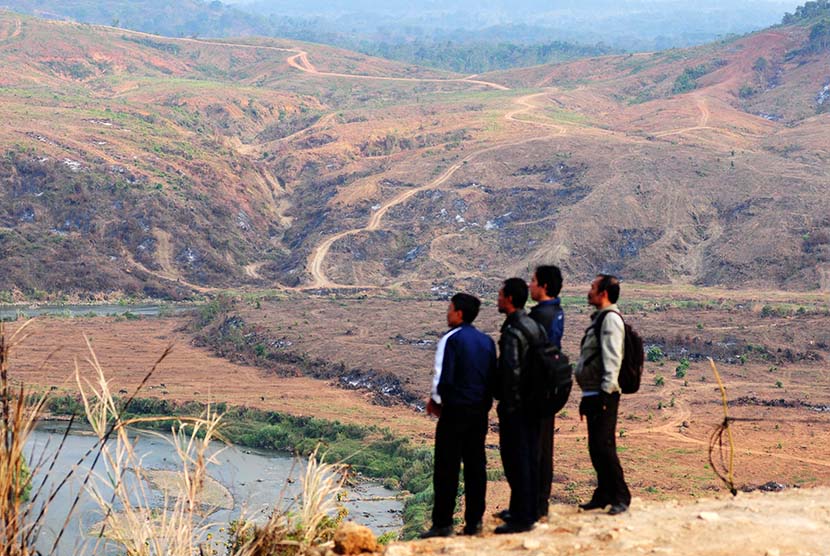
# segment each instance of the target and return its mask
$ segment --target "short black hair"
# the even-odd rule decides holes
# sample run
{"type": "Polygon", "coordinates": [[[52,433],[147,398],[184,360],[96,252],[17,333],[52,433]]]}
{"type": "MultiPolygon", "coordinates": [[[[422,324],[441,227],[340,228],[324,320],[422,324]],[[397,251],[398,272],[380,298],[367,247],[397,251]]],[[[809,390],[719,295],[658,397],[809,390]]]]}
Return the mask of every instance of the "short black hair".
{"type": "Polygon", "coordinates": [[[456,293],[451,299],[454,309],[462,311],[462,318],[465,323],[470,324],[475,320],[479,312],[481,301],[474,296],[466,293],[456,293]]]}
{"type": "Polygon", "coordinates": [[[536,280],[539,285],[544,287],[547,295],[554,298],[558,296],[561,290],[563,282],[562,274],[558,266],[552,265],[543,265],[537,267],[535,271],[536,280]]]}
{"type": "Polygon", "coordinates": [[[608,300],[612,303],[616,303],[619,298],[620,292],[620,281],[616,276],[607,274],[598,274],[597,277],[601,279],[598,285],[598,292],[602,292],[604,291],[608,293],[608,300]]]}
{"type": "Polygon", "coordinates": [[[510,298],[513,306],[517,309],[521,309],[525,306],[528,296],[528,285],[523,279],[514,277],[504,281],[503,288],[504,296],[510,298]]]}

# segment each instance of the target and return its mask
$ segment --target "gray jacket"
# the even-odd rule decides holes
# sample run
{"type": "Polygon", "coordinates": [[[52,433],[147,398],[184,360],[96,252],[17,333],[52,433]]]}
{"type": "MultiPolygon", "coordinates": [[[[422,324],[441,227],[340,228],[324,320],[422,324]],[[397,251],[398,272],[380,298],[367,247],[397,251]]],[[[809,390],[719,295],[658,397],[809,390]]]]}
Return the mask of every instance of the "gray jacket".
{"type": "Polygon", "coordinates": [[[583,391],[603,391],[609,394],[621,391],[618,382],[624,347],[624,326],[622,318],[614,313],[609,314],[604,318],[600,335],[601,345],[597,342],[597,337],[594,328],[600,314],[610,311],[619,311],[617,304],[612,305],[592,315],[592,325],[588,327],[582,340],[580,356],[575,372],[575,379],[583,391]]]}

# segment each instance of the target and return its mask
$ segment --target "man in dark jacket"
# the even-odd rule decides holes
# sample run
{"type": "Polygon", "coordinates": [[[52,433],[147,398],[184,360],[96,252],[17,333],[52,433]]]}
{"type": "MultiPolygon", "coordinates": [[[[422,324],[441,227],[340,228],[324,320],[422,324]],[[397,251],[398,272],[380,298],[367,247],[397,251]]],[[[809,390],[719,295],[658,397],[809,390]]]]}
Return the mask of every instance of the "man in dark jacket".
{"type": "Polygon", "coordinates": [[[465,515],[464,534],[473,535],[480,532],[485,505],[486,487],[486,470],[485,439],[488,428],[488,414],[492,404],[492,389],[496,368],[496,349],[492,339],[472,326],[480,307],[480,301],[472,295],[459,293],[452,298],[447,311],[447,322],[450,329],[437,344],[432,392],[427,404],[427,413],[438,417],[435,440],[433,485],[435,490],[431,529],[421,534],[422,538],[449,536],[453,534],[453,521],[460,466],[464,463],[465,515]]]}
{"type": "MultiPolygon", "coordinates": [[[[538,303],[531,310],[529,316],[541,325],[546,330],[549,342],[561,350],[561,342],[564,332],[564,314],[558,296],[561,290],[563,281],[560,269],[553,265],[544,265],[536,268],[529,287],[531,298],[538,303]]],[[[540,423],[539,450],[539,476],[540,480],[537,499],[538,517],[544,517],[548,515],[553,475],[553,455],[555,419],[553,415],[542,419],[540,423]]]]}
{"type": "Polygon", "coordinates": [[[506,521],[494,531],[498,534],[529,531],[537,520],[538,460],[539,419],[531,415],[523,403],[529,370],[527,353],[530,343],[543,342],[546,334],[545,330],[525,313],[524,308],[528,295],[527,283],[518,278],[510,278],[504,282],[498,296],[498,310],[507,316],[502,326],[499,344],[498,374],[494,394],[499,401],[498,408],[501,456],[506,477],[511,489],[509,510],[501,515],[506,521]]]}

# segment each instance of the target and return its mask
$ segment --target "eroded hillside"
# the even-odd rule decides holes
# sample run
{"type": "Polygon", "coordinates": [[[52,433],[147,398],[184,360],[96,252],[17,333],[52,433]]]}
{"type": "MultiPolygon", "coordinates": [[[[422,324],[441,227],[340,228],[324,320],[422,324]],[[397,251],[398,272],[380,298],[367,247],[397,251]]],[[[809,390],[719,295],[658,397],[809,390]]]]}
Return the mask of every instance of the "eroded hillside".
{"type": "Polygon", "coordinates": [[[276,40],[214,42],[156,37],[117,29],[36,20],[7,13],[0,15],[0,96],[7,122],[0,136],[3,207],[0,216],[0,252],[8,263],[0,272],[0,288],[7,297],[113,291],[173,297],[245,284],[286,288],[399,287],[416,290],[480,287],[541,261],[555,261],[577,279],[602,269],[646,281],[826,289],[830,284],[830,224],[826,210],[830,140],[822,96],[829,52],[811,47],[810,25],[780,27],[732,41],[688,50],[607,57],[482,76],[444,74],[315,45],[276,40]]]}

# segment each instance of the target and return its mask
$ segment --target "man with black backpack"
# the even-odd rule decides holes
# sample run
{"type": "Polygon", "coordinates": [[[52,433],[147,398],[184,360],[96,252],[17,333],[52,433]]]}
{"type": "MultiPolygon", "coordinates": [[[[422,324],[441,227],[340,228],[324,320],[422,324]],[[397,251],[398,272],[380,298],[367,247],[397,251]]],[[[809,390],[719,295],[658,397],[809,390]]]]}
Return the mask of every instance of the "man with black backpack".
{"type": "MultiPolygon", "coordinates": [[[[531,308],[529,316],[544,327],[547,333],[549,343],[556,348],[561,350],[561,342],[564,332],[564,313],[558,296],[561,290],[563,281],[560,269],[553,265],[537,266],[529,286],[530,296],[537,304],[531,308]]],[[[539,488],[537,494],[538,518],[544,517],[548,515],[553,475],[553,439],[555,424],[554,414],[541,417],[539,443],[539,488]]],[[[564,393],[565,400],[570,392],[570,385],[564,393]]]]}
{"type": "MultiPolygon", "coordinates": [[[[576,379],[583,392],[579,410],[581,418],[587,419],[589,451],[592,463],[597,475],[597,486],[590,501],[579,506],[583,510],[599,509],[610,505],[609,514],[614,515],[625,512],[630,504],[631,497],[616,450],[616,427],[621,389],[620,384],[620,372],[624,362],[627,328],[616,305],[620,292],[620,281],[613,275],[601,274],[593,280],[587,302],[598,310],[592,316],[592,324],[587,328],[581,343],[581,353],[575,372],[576,379]]],[[[640,355],[632,352],[629,356],[629,362],[640,355]]]]}
{"type": "Polygon", "coordinates": [[[496,534],[525,532],[532,528],[538,517],[537,499],[538,483],[538,446],[540,419],[529,403],[530,357],[530,346],[548,343],[546,331],[526,314],[524,307],[528,297],[528,286],[521,278],[510,278],[504,282],[498,296],[498,310],[507,316],[501,328],[497,374],[494,386],[494,397],[499,400],[497,410],[499,422],[500,449],[505,475],[511,490],[509,509],[499,514],[506,522],[495,529],[496,534]]]}

